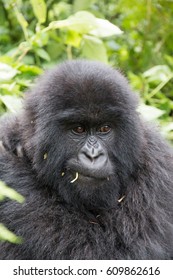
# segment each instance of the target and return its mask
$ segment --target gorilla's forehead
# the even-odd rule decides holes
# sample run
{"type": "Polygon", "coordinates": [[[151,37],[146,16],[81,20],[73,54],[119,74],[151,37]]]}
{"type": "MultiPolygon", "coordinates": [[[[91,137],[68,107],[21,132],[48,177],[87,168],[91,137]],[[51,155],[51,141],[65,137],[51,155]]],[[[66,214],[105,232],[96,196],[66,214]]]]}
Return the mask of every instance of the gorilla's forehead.
{"type": "Polygon", "coordinates": [[[125,108],[127,104],[132,103],[134,104],[134,99],[132,102],[133,97],[129,87],[127,81],[118,71],[111,68],[101,63],[88,61],[78,60],[80,61],[75,61],[67,62],[58,67],[53,73],[48,81],[49,92],[51,93],[51,88],[53,89],[52,92],[54,97],[54,101],[60,104],[66,108],[84,107],[90,110],[96,103],[101,110],[105,106],[120,106],[125,108]],[[54,85],[52,88],[52,84],[54,85]]]}
{"type": "Polygon", "coordinates": [[[121,109],[117,107],[108,105],[110,106],[109,107],[105,106],[104,108],[99,107],[97,104],[95,106],[91,106],[87,108],[86,107],[69,109],[59,111],[57,115],[58,120],[63,123],[70,123],[72,122],[77,123],[79,122],[91,124],[97,124],[100,122],[114,122],[117,117],[121,117],[121,115],[124,115],[124,111],[121,109]]]}
{"type": "Polygon", "coordinates": [[[88,119],[105,118],[119,115],[123,112],[130,113],[136,109],[137,99],[130,89],[127,81],[118,71],[101,63],[82,60],[75,61],[66,62],[45,74],[31,95],[32,103],[33,105],[33,99],[35,100],[39,110],[42,114],[46,112],[51,115],[55,112],[65,118],[73,117],[73,119],[84,116],[88,119]]]}
{"type": "Polygon", "coordinates": [[[125,94],[115,85],[111,85],[106,82],[102,83],[103,81],[98,82],[93,79],[92,84],[88,85],[86,81],[84,82],[79,81],[73,84],[73,86],[68,87],[68,79],[66,86],[63,90],[58,96],[54,96],[52,100],[57,109],[54,111],[60,112],[64,118],[68,118],[72,117],[74,119],[76,115],[78,118],[84,116],[88,119],[105,118],[119,115],[123,113],[131,111],[130,101],[130,97],[125,94]]]}

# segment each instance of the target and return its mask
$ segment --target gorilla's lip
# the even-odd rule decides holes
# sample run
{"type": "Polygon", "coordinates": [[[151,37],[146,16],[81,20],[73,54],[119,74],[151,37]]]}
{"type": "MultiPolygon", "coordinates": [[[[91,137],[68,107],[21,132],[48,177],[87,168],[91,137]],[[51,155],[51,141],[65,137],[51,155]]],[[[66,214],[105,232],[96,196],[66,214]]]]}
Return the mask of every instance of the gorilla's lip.
{"type": "Polygon", "coordinates": [[[82,166],[77,162],[79,161],[68,161],[68,163],[66,167],[66,170],[70,172],[72,175],[74,179],[76,175],[77,172],[79,177],[85,179],[100,180],[106,180],[113,174],[112,172],[108,172],[107,168],[105,166],[105,169],[96,170],[91,168],[89,168],[82,166]]]}
{"type": "Polygon", "coordinates": [[[101,181],[105,180],[109,180],[109,176],[106,177],[105,175],[104,177],[93,175],[95,174],[91,174],[75,171],[77,170],[73,171],[75,170],[70,170],[74,179],[72,179],[72,183],[74,180],[74,182],[78,180],[82,180],[93,181],[93,180],[97,181],[100,180],[98,181],[102,180],[101,181]]]}
{"type": "Polygon", "coordinates": [[[105,179],[103,178],[98,177],[94,176],[89,175],[91,176],[88,175],[85,175],[81,173],[79,173],[79,178],[90,179],[94,180],[92,179],[96,180],[105,179]]]}

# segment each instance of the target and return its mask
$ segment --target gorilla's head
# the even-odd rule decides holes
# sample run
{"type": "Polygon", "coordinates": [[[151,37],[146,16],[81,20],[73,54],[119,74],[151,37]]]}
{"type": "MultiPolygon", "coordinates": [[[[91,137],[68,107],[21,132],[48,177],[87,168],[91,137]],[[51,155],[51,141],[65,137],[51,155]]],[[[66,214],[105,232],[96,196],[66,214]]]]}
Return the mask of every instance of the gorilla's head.
{"type": "Polygon", "coordinates": [[[115,203],[123,194],[128,184],[128,179],[135,171],[140,156],[142,141],[139,118],[136,112],[137,98],[131,91],[125,78],[117,71],[101,63],[82,60],[65,62],[53,70],[45,73],[39,80],[34,88],[26,94],[24,120],[24,149],[41,183],[53,190],[57,191],[57,195],[61,196],[68,202],[88,204],[92,207],[97,206],[107,207],[107,200],[111,208],[115,203]]]}

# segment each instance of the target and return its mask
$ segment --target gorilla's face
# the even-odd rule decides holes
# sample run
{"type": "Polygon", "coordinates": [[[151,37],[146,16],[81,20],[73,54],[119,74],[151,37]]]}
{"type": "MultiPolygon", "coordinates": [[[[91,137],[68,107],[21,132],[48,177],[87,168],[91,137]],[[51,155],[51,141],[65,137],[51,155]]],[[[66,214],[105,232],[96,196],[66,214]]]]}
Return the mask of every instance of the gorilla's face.
{"type": "Polygon", "coordinates": [[[106,66],[99,63],[83,61],[72,61],[64,64],[45,75],[26,99],[26,106],[29,116],[32,136],[30,140],[26,140],[26,150],[39,177],[52,188],[61,188],[61,193],[78,193],[92,194],[94,188],[99,196],[98,189],[108,189],[108,193],[115,192],[118,194],[122,192],[123,184],[127,184],[128,176],[135,170],[135,166],[138,160],[141,148],[139,121],[136,111],[136,97],[131,93],[127,83],[120,73],[106,66]]]}
{"type": "MultiPolygon", "coordinates": [[[[66,119],[61,122],[66,124],[65,131],[62,133],[66,134],[66,143],[68,143],[69,151],[68,159],[65,165],[64,175],[68,171],[72,173],[72,176],[77,176],[70,182],[72,183],[78,180],[78,182],[83,183],[87,182],[91,184],[94,183],[98,185],[104,180],[109,180],[109,178],[113,173],[113,166],[110,158],[108,145],[109,143],[110,148],[113,144],[114,134],[114,128],[112,123],[110,121],[108,114],[105,119],[102,119],[102,122],[98,122],[96,115],[90,122],[87,118],[82,119],[80,112],[76,114],[76,110],[72,116],[70,112],[68,117],[68,111],[66,111],[66,119]]],[[[97,110],[98,113],[98,108],[92,112],[93,116],[97,110]]]]}

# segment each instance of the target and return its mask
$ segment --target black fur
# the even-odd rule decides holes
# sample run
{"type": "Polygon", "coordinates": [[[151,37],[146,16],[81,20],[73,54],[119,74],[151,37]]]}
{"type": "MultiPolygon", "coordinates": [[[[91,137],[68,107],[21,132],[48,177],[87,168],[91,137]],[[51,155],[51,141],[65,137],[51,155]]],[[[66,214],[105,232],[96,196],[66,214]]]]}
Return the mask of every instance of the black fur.
{"type": "Polygon", "coordinates": [[[173,255],[173,151],[166,142],[155,130],[142,120],[136,111],[137,103],[137,98],[131,91],[126,80],[119,72],[99,63],[83,61],[71,61],[63,64],[41,77],[34,88],[25,95],[24,108],[20,114],[15,116],[3,117],[0,126],[0,179],[26,197],[24,205],[7,199],[0,204],[0,220],[12,231],[23,238],[23,243],[18,245],[5,242],[0,242],[0,259],[170,259],[173,255]],[[89,126],[99,125],[104,122],[111,122],[112,134],[104,145],[113,168],[113,174],[106,180],[94,179],[85,183],[80,178],[71,183],[75,176],[68,168],[67,163],[76,152],[80,144],[75,142],[69,131],[71,123],[84,123],[89,126]],[[67,111],[72,115],[69,119],[67,111]]]}

